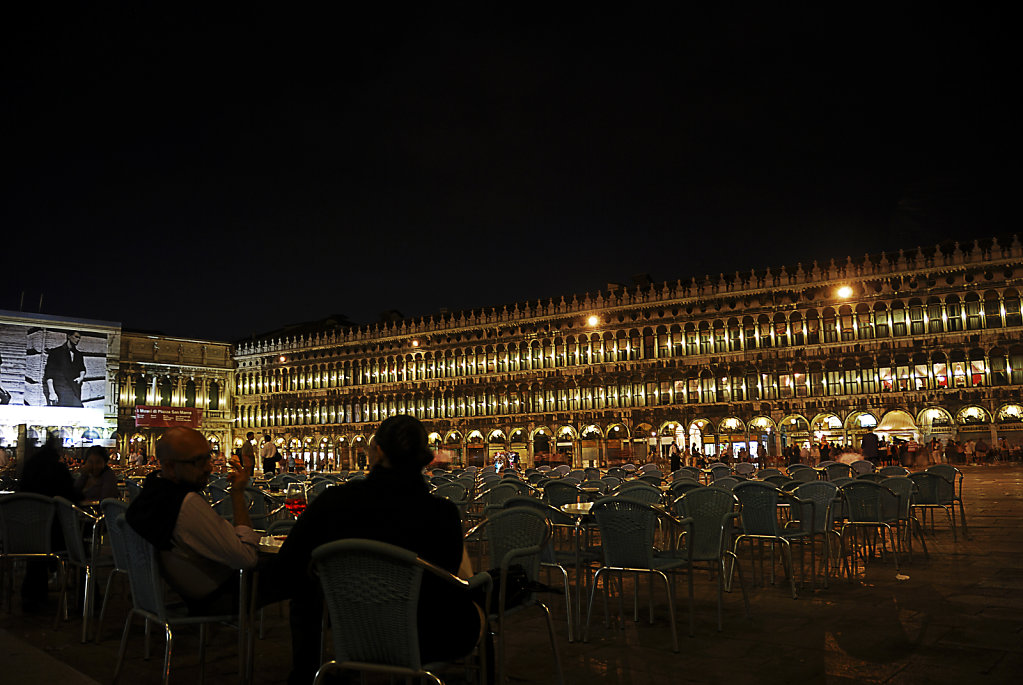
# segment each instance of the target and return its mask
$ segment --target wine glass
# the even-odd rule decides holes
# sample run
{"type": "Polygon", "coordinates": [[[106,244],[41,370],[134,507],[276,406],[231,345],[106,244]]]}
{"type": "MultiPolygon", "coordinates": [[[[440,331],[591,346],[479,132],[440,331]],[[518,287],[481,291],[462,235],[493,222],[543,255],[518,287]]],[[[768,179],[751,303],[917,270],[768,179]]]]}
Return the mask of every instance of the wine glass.
{"type": "Polygon", "coordinates": [[[285,492],[285,506],[297,519],[307,507],[307,495],[304,483],[296,483],[292,482],[287,484],[285,492]]]}

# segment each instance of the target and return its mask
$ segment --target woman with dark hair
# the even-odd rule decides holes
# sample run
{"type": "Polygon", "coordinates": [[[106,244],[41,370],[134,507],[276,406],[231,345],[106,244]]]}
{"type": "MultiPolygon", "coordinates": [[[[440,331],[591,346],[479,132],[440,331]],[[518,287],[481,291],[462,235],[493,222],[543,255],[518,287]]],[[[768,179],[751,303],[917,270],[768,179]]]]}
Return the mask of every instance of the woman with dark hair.
{"type": "Polygon", "coordinates": [[[97,501],[107,498],[119,498],[116,476],[109,466],[109,453],[103,446],[93,445],[87,449],[84,465],[74,484],[75,490],[81,494],[81,499],[88,501],[97,501]]]}
{"type": "MultiPolygon", "coordinates": [[[[263,602],[292,597],[290,610],[293,662],[289,683],[310,683],[319,666],[320,628],[323,601],[319,582],[309,575],[311,554],[316,547],[338,539],[361,538],[389,543],[412,551],[425,560],[465,579],[473,574],[465,549],[459,512],[453,503],[430,494],[421,470],[434,459],[421,421],[403,414],[383,421],[369,446],[370,472],[366,478],[323,490],[300,517],[275,558],[261,576],[263,602]],[[294,582],[305,577],[307,582],[294,582]]],[[[427,573],[424,577],[419,608],[419,639],[423,663],[455,659],[469,653],[480,639],[484,625],[482,610],[464,593],[459,593],[427,573]]]]}
{"type": "MultiPolygon", "coordinates": [[[[46,443],[26,460],[20,480],[20,491],[44,495],[48,497],[61,496],[73,502],[79,501],[79,497],[73,486],[73,479],[66,465],[62,462],[59,450],[59,439],[51,436],[46,443]]],[[[47,559],[29,559],[26,563],[26,570],[21,590],[23,611],[32,612],[39,610],[46,599],[48,587],[47,578],[48,569],[54,562],[47,559]]],[[[52,550],[64,550],[64,539],[58,522],[55,518],[51,531],[52,550]]]]}

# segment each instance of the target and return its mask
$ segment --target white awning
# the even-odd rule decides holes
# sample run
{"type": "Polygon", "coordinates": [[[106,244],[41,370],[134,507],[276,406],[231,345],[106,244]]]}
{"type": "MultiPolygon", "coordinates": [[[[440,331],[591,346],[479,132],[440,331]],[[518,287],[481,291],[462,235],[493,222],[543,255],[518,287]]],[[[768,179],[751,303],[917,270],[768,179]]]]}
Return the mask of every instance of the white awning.
{"type": "Polygon", "coordinates": [[[919,430],[914,420],[907,412],[899,410],[893,410],[884,415],[881,421],[872,432],[904,432],[908,431],[915,432],[919,430]]]}

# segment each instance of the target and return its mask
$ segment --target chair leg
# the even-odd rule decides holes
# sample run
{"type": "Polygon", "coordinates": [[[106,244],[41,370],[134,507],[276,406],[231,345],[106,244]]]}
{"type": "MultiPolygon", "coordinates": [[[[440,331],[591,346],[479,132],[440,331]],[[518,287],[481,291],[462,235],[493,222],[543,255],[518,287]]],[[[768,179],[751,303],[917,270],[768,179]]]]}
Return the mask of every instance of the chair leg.
{"type": "Polygon", "coordinates": [[[95,580],[93,570],[91,564],[85,566],[85,582],[83,602],[82,635],[81,643],[85,644],[88,640],[88,632],[89,622],[92,612],[92,605],[94,600],[95,584],[95,580]]]}
{"type": "Polygon", "coordinates": [[[674,607],[674,603],[667,575],[659,571],[654,572],[661,577],[664,583],[665,590],[667,597],[668,607],[672,636],[672,646],[673,652],[678,653],[679,649],[678,639],[674,607]]]}
{"type": "Polygon", "coordinates": [[[201,623],[199,629],[199,685],[203,685],[204,681],[206,646],[208,634],[208,624],[204,623],[201,623]]]}
{"type": "Polygon", "coordinates": [[[169,680],[170,664],[172,655],[173,641],[173,635],[171,627],[169,625],[165,625],[165,632],[166,640],[164,661],[163,668],[163,678],[162,678],[164,685],[169,685],[169,680]]]}
{"type": "Polygon", "coordinates": [[[558,681],[559,685],[564,685],[563,671],[557,644],[552,617],[548,607],[544,604],[538,602],[538,605],[544,613],[547,625],[556,668],[558,676],[558,681]]]}
{"type": "Polygon", "coordinates": [[[963,533],[964,538],[968,540],[969,536],[967,526],[964,504],[962,500],[958,499],[959,508],[960,512],[960,519],[962,527],[963,533]]]}
{"type": "MultiPolygon", "coordinates": [[[[589,633],[589,629],[594,601],[601,574],[605,569],[601,568],[596,571],[591,588],[586,617],[586,621],[584,626],[582,639],[583,643],[588,642],[589,633]]],[[[606,585],[607,581],[605,577],[605,615],[607,612],[606,585]]]]}
{"type": "Polygon", "coordinates": [[[112,683],[116,683],[121,670],[127,647],[127,642],[134,613],[129,611],[122,634],[121,642],[119,648],[117,661],[115,667],[115,671],[112,679],[112,683]]]}
{"type": "Polygon", "coordinates": [[[108,578],[105,588],[104,596],[101,605],[100,613],[94,630],[95,631],[94,640],[97,644],[100,642],[101,636],[101,630],[104,619],[113,580],[117,573],[117,570],[112,570],[108,578]]]}
{"type": "Polygon", "coordinates": [[[750,612],[748,595],[745,587],[744,580],[738,558],[733,552],[726,551],[725,554],[732,558],[732,564],[729,575],[729,583],[726,587],[727,592],[731,592],[731,573],[738,571],[738,577],[743,598],[745,610],[746,618],[750,619],[750,612]]]}
{"type": "Polygon", "coordinates": [[[792,595],[793,600],[798,598],[795,581],[794,567],[791,552],[791,545],[788,540],[782,539],[782,550],[784,555],[784,559],[787,560],[789,572],[789,577],[792,595]]]}

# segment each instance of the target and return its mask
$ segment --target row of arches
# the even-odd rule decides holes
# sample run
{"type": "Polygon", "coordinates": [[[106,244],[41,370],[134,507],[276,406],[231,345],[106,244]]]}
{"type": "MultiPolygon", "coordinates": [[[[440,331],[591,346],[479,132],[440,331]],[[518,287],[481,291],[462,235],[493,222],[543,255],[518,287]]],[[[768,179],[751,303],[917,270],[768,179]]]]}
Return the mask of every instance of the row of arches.
{"type": "MultiPolygon", "coordinates": [[[[489,463],[497,453],[516,452],[529,464],[555,460],[582,465],[586,462],[614,463],[631,459],[648,460],[665,456],[667,446],[674,442],[709,454],[736,453],[741,447],[752,456],[776,455],[784,444],[826,440],[839,444],[857,444],[863,434],[873,431],[921,438],[931,434],[982,427],[993,421],[1000,426],[1023,430],[1023,404],[1005,403],[993,410],[977,405],[967,405],[952,413],[936,404],[913,414],[899,408],[880,414],[861,409],[842,413],[822,412],[815,415],[789,414],[777,419],[767,414],[747,416],[731,415],[715,419],[699,415],[690,419],[667,419],[656,425],[621,422],[520,424],[503,427],[486,427],[467,424],[429,432],[428,441],[440,460],[461,463],[489,463]]],[[[293,433],[267,434],[282,452],[303,460],[310,468],[323,468],[328,465],[350,469],[361,465],[374,433],[368,429],[326,434],[293,433]]]]}
{"type": "Polygon", "coordinates": [[[176,406],[206,409],[212,411],[221,411],[223,402],[221,381],[200,377],[200,378],[165,375],[152,375],[143,373],[127,374],[118,374],[118,405],[123,406],[176,406]]]}

